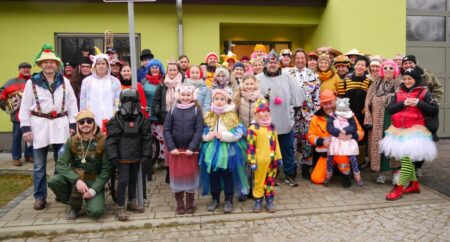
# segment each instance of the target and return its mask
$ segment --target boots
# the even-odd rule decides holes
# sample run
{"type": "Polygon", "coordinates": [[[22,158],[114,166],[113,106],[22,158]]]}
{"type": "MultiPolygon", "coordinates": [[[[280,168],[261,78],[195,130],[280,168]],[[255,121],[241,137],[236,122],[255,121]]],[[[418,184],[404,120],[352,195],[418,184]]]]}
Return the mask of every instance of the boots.
{"type": "Polygon", "coordinates": [[[76,219],[79,215],[80,211],[80,209],[78,209],[72,206],[69,206],[69,210],[66,215],[66,217],[65,215],[66,220],[72,220],[76,219]]]}
{"type": "Polygon", "coordinates": [[[275,212],[274,197],[273,195],[269,196],[266,196],[266,208],[267,212],[272,213],[274,213],[275,212]]]}
{"type": "Polygon", "coordinates": [[[12,166],[22,166],[22,164],[20,160],[13,160],[12,164],[14,165],[12,166]]]}
{"type": "Polygon", "coordinates": [[[142,213],[146,210],[142,207],[139,207],[138,203],[137,205],[137,201],[138,200],[134,199],[130,201],[129,201],[127,205],[127,210],[133,212],[138,213],[142,213]]]}
{"type": "Polygon", "coordinates": [[[129,217],[128,213],[126,211],[125,207],[119,207],[117,211],[116,215],[119,221],[127,221],[129,217]]]}
{"type": "Polygon", "coordinates": [[[253,212],[257,213],[261,212],[262,208],[263,198],[257,198],[256,200],[255,198],[255,203],[254,205],[253,212]]]}
{"type": "Polygon", "coordinates": [[[311,175],[310,174],[310,166],[308,165],[302,165],[301,167],[302,173],[302,177],[306,180],[310,180],[311,175]]]}
{"type": "Polygon", "coordinates": [[[401,197],[402,199],[403,194],[402,189],[403,191],[403,186],[401,185],[394,185],[394,187],[390,193],[386,195],[386,199],[391,201],[400,199],[401,197]]]}
{"type": "Polygon", "coordinates": [[[196,207],[194,203],[195,193],[190,193],[186,192],[186,204],[185,209],[186,207],[186,213],[192,214],[196,211],[196,207]]]}
{"type": "Polygon", "coordinates": [[[404,188],[402,192],[404,193],[402,194],[418,193],[420,193],[420,189],[419,182],[417,181],[411,181],[408,187],[404,188]]]}
{"type": "Polygon", "coordinates": [[[177,202],[176,209],[176,214],[182,215],[180,214],[185,214],[184,199],[184,192],[176,192],[175,194],[176,204],[177,202]]]}

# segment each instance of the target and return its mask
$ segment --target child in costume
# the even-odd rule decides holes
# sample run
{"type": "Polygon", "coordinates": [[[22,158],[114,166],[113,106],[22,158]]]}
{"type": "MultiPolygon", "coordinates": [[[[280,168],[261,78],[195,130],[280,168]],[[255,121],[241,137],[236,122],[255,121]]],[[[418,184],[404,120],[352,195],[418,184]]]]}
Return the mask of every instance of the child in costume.
{"type": "Polygon", "coordinates": [[[268,102],[264,99],[257,99],[254,111],[256,120],[248,129],[247,134],[247,153],[249,165],[254,172],[254,178],[253,197],[255,198],[255,202],[253,211],[259,213],[262,208],[262,202],[265,195],[266,200],[266,210],[271,213],[275,211],[274,202],[274,192],[275,180],[277,173],[278,167],[282,165],[282,158],[278,141],[277,131],[271,121],[270,111],[268,102]]]}
{"type": "Polygon", "coordinates": [[[203,73],[198,65],[191,65],[188,70],[187,73],[187,78],[184,83],[190,84],[194,86],[196,89],[197,94],[197,98],[196,100],[202,108],[204,114],[210,110],[211,102],[211,91],[206,85],[203,79],[204,71],[203,73]]]}
{"type": "Polygon", "coordinates": [[[247,128],[254,120],[254,113],[256,100],[264,97],[260,93],[256,77],[252,74],[247,74],[243,76],[242,82],[239,86],[239,90],[236,94],[234,100],[236,107],[236,113],[238,114],[239,118],[243,125],[247,128]]]}
{"type": "Polygon", "coordinates": [[[196,102],[196,88],[189,84],[183,83],[176,88],[175,97],[176,103],[171,112],[168,113],[164,124],[164,139],[166,142],[167,148],[170,152],[168,157],[170,180],[170,185],[175,195],[176,203],[176,214],[194,213],[196,209],[194,204],[195,190],[199,184],[198,150],[202,135],[204,124],[201,108],[197,107],[196,102]],[[186,205],[184,202],[184,195],[186,192],[186,205]]]}
{"type": "Polygon", "coordinates": [[[390,193],[386,195],[386,200],[396,200],[402,198],[403,194],[416,193],[420,193],[420,187],[417,179],[413,162],[422,160],[431,161],[437,157],[437,150],[436,145],[433,141],[431,132],[426,128],[425,115],[429,116],[436,115],[439,110],[439,106],[432,104],[433,96],[423,84],[423,79],[417,70],[413,69],[406,69],[402,75],[402,82],[387,108],[387,110],[391,115],[392,124],[385,132],[385,136],[380,143],[380,149],[386,156],[390,156],[401,161],[400,178],[390,193]]]}
{"type": "Polygon", "coordinates": [[[337,98],[336,103],[336,109],[334,115],[331,115],[329,120],[327,122],[327,130],[332,136],[327,161],[327,177],[323,185],[328,185],[332,177],[333,161],[335,155],[344,156],[348,156],[355,180],[358,185],[363,186],[357,160],[357,155],[359,154],[357,128],[355,117],[349,106],[349,98],[337,98]]]}
{"type": "Polygon", "coordinates": [[[242,137],[245,132],[245,128],[240,124],[239,119],[234,111],[234,104],[227,104],[231,100],[229,93],[222,89],[213,90],[212,99],[211,111],[205,115],[205,122],[206,126],[203,133],[203,139],[204,143],[201,150],[200,162],[202,173],[203,194],[206,195],[209,187],[212,196],[212,200],[208,207],[208,211],[214,211],[219,205],[221,187],[223,187],[225,195],[225,200],[224,213],[231,213],[233,209],[233,201],[234,189],[241,194],[248,194],[248,185],[247,178],[245,174],[245,162],[244,164],[246,145],[242,137]]]}

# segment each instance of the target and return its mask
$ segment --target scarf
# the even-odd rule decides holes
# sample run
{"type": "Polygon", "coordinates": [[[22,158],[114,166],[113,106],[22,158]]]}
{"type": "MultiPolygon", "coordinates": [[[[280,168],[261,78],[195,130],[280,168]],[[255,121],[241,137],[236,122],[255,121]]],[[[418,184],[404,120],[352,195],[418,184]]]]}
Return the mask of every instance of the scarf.
{"type": "Polygon", "coordinates": [[[195,104],[195,102],[187,103],[189,104],[184,104],[177,102],[176,107],[180,109],[187,109],[193,107],[195,104]]]}
{"type": "Polygon", "coordinates": [[[248,92],[248,91],[243,90],[242,89],[241,94],[246,100],[255,101],[259,98],[261,94],[260,95],[260,91],[261,90],[257,89],[256,90],[248,92]]]}
{"type": "Polygon", "coordinates": [[[362,81],[366,80],[366,73],[365,73],[361,76],[357,76],[355,72],[353,74],[352,72],[351,79],[353,81],[364,82],[362,81]]]}
{"type": "Polygon", "coordinates": [[[225,109],[225,106],[220,107],[215,105],[216,104],[211,104],[211,111],[215,113],[217,115],[221,115],[225,109]]]}
{"type": "Polygon", "coordinates": [[[21,73],[19,73],[18,79],[22,79],[26,80],[30,79],[31,76],[29,75],[25,75],[21,73]]]}
{"type": "Polygon", "coordinates": [[[182,81],[182,74],[180,73],[178,73],[176,77],[174,79],[170,79],[168,75],[165,76],[164,83],[167,87],[166,98],[166,111],[170,111],[173,107],[175,99],[175,89],[182,81]]]}
{"type": "Polygon", "coordinates": [[[196,80],[190,79],[186,79],[184,83],[189,84],[199,89],[200,88],[203,86],[204,82],[202,79],[196,80]]]}
{"type": "Polygon", "coordinates": [[[222,111],[219,115],[218,109],[217,108],[215,113],[214,109],[216,108],[212,106],[214,106],[212,103],[211,107],[211,111],[206,114],[204,118],[204,122],[212,131],[216,126],[220,118],[222,122],[222,124],[228,129],[226,130],[230,130],[236,127],[240,124],[240,121],[238,117],[234,111],[234,105],[230,104],[225,105],[223,108],[218,108],[223,110],[222,111]]]}
{"type": "Polygon", "coordinates": [[[150,84],[154,85],[156,85],[160,84],[162,77],[162,76],[163,75],[159,74],[156,76],[148,75],[147,74],[146,79],[150,84]]]}
{"type": "Polygon", "coordinates": [[[124,77],[120,76],[120,79],[119,79],[122,85],[125,86],[131,86],[132,84],[131,78],[130,80],[126,80],[122,78],[124,77]]]}
{"type": "Polygon", "coordinates": [[[262,120],[258,118],[257,119],[257,123],[261,126],[267,127],[271,125],[271,117],[269,116],[266,120],[262,120]]]}
{"type": "Polygon", "coordinates": [[[326,71],[322,72],[323,71],[318,72],[319,78],[322,82],[326,81],[332,77],[333,73],[331,70],[326,71]]]}

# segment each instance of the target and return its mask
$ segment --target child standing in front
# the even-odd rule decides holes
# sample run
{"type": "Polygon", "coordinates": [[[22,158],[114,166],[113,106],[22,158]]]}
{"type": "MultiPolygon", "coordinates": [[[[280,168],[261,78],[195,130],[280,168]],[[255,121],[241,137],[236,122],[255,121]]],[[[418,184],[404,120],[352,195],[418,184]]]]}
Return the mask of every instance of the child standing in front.
{"type": "Polygon", "coordinates": [[[274,126],[271,122],[270,110],[268,102],[264,99],[257,99],[254,111],[256,122],[249,127],[247,133],[247,153],[249,165],[254,172],[253,189],[253,196],[255,199],[255,203],[253,211],[259,213],[262,209],[263,198],[265,197],[266,201],[266,210],[271,213],[275,212],[274,199],[274,192],[275,180],[277,173],[278,167],[282,165],[282,159],[276,130],[274,126]]]}
{"type": "Polygon", "coordinates": [[[358,186],[362,186],[363,184],[358,166],[357,157],[359,154],[359,149],[357,141],[358,139],[356,119],[353,113],[350,109],[350,103],[348,98],[337,98],[336,103],[336,110],[334,114],[330,116],[330,118],[327,122],[327,131],[332,135],[327,162],[327,177],[324,183],[325,186],[329,184],[332,176],[333,160],[335,155],[344,156],[348,156],[355,180],[358,186]]]}
{"type": "Polygon", "coordinates": [[[248,194],[248,185],[247,178],[245,174],[245,162],[244,164],[246,145],[244,139],[242,139],[245,129],[234,111],[234,104],[229,104],[230,96],[224,89],[217,89],[213,90],[212,99],[211,111],[205,115],[205,128],[203,134],[203,141],[205,142],[202,146],[200,160],[202,175],[203,195],[208,194],[209,187],[212,196],[212,200],[208,206],[208,211],[213,211],[219,206],[221,187],[223,187],[225,198],[224,213],[231,213],[233,209],[233,197],[235,188],[240,194],[248,194]]]}
{"type": "Polygon", "coordinates": [[[194,213],[196,209],[194,203],[195,191],[199,184],[198,150],[202,135],[204,123],[201,108],[198,108],[195,101],[196,97],[195,87],[189,84],[180,84],[175,91],[175,98],[176,102],[170,113],[167,114],[164,125],[164,139],[169,152],[168,157],[170,180],[170,186],[175,195],[176,203],[176,214],[194,213]],[[184,196],[186,193],[186,203],[184,203],[184,196]]]}

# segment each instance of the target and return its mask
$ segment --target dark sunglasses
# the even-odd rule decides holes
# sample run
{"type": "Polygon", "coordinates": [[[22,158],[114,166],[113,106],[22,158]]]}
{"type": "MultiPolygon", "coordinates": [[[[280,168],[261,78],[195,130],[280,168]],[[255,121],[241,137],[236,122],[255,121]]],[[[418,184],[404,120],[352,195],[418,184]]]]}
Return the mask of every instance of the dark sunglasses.
{"type": "Polygon", "coordinates": [[[82,125],[86,124],[86,123],[90,125],[93,124],[94,120],[90,119],[81,119],[83,120],[80,120],[79,119],[78,124],[82,125]]]}
{"type": "Polygon", "coordinates": [[[390,66],[387,66],[383,67],[383,70],[394,70],[394,67],[390,66]]]}

